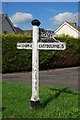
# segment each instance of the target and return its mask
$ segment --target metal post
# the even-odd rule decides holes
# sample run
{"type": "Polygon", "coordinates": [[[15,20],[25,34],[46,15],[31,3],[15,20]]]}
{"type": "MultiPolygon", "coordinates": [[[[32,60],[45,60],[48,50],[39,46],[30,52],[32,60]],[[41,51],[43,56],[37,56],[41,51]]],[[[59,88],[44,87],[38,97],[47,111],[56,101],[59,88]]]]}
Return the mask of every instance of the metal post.
{"type": "Polygon", "coordinates": [[[40,102],[39,95],[39,62],[38,57],[39,59],[38,52],[39,54],[38,47],[39,33],[39,28],[40,22],[36,19],[32,21],[33,29],[33,41],[32,45],[33,43],[32,48],[32,90],[31,105],[32,108],[39,106],[40,102]]]}

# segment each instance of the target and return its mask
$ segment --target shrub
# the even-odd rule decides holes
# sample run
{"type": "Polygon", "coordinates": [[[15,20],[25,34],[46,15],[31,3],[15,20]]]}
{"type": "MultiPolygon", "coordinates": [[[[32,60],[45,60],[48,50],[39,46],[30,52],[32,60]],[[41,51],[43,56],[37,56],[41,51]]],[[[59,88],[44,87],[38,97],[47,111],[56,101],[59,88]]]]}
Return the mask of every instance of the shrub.
{"type": "MultiPolygon", "coordinates": [[[[28,35],[24,34],[20,35],[13,34],[11,35],[2,35],[2,69],[3,73],[10,72],[14,72],[27,71],[31,71],[32,69],[32,50],[18,50],[16,46],[18,42],[32,42],[32,38],[31,36],[27,34],[28,35]]],[[[68,36],[61,36],[56,38],[61,41],[65,41],[66,42],[66,46],[67,46],[66,50],[62,51],[50,51],[44,50],[39,52],[40,58],[39,57],[40,63],[40,70],[47,69],[59,68],[64,67],[76,66],[80,65],[80,60],[79,62],[80,54],[80,38],[76,39],[68,36]]]]}
{"type": "Polygon", "coordinates": [[[31,59],[31,50],[18,50],[16,45],[17,45],[18,42],[31,42],[31,37],[24,35],[17,35],[11,34],[13,35],[3,35],[2,38],[2,67],[3,65],[2,70],[3,72],[7,72],[22,71],[27,71],[31,70],[31,62],[32,64],[31,59]]]}

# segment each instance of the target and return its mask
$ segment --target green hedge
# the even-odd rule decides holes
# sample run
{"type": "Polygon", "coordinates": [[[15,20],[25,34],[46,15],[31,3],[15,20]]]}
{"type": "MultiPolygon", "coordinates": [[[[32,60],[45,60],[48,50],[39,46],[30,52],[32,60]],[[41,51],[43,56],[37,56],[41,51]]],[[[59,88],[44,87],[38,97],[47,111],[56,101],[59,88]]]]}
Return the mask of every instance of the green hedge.
{"type": "MultiPolygon", "coordinates": [[[[32,69],[32,50],[18,50],[16,46],[18,42],[32,42],[32,37],[29,35],[19,35],[14,34],[10,35],[2,35],[2,69],[3,73],[12,72],[29,71],[33,70],[32,69]]],[[[80,65],[80,62],[78,61],[80,57],[80,37],[79,39],[75,39],[71,37],[67,36],[60,36],[62,37],[57,37],[57,39],[61,41],[65,41],[67,46],[67,49],[63,51],[44,51],[40,50],[39,54],[40,60],[39,58],[40,62],[39,62],[40,64],[40,70],[47,69],[59,68],[64,67],[76,66],[80,65]]]]}

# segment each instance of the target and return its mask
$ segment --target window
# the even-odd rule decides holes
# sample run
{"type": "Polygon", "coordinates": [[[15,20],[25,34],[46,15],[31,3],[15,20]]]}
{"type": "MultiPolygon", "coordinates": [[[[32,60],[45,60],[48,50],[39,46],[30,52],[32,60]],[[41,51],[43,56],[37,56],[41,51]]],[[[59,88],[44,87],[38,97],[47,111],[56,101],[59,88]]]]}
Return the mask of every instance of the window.
{"type": "Polygon", "coordinates": [[[4,31],[4,34],[7,34],[7,31],[4,31]]]}

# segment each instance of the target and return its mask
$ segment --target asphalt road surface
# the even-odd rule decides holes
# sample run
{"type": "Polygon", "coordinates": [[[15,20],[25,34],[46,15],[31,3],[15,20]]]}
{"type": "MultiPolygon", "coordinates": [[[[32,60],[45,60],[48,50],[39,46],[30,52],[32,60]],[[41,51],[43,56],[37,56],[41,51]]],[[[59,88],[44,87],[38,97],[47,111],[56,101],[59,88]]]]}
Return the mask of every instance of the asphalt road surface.
{"type": "MultiPolygon", "coordinates": [[[[49,70],[45,71],[41,71],[39,72],[40,74],[40,84],[47,84],[60,85],[72,88],[79,89],[79,69],[80,67],[74,67],[70,68],[58,69],[49,70]]],[[[31,83],[32,75],[32,73],[30,72],[26,72],[22,73],[18,73],[4,74],[2,75],[2,79],[3,81],[14,82],[27,83],[31,83]]]]}

